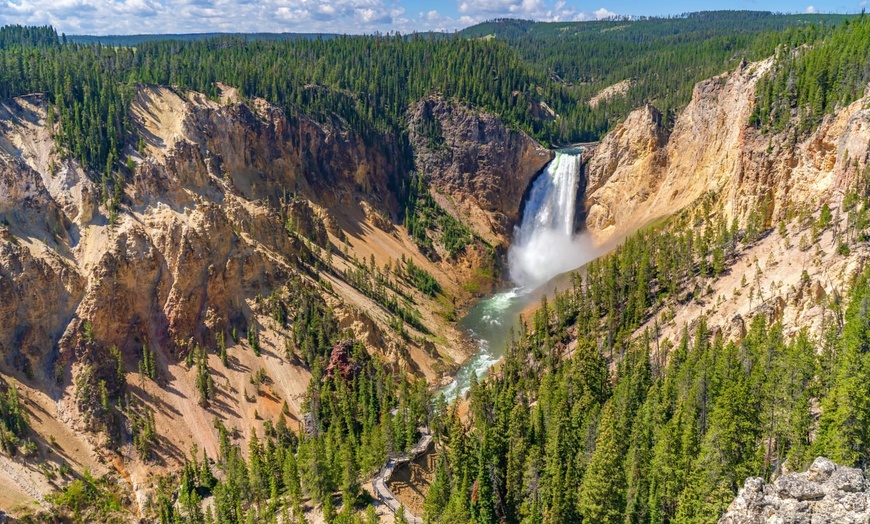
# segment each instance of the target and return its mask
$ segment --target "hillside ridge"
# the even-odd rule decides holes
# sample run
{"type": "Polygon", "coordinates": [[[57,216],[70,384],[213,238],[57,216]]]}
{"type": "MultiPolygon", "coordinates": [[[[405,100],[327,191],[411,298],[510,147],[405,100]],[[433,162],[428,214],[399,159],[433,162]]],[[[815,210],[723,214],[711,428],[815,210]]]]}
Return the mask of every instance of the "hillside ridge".
{"type": "MultiPolygon", "coordinates": [[[[213,457],[219,452],[213,418],[240,429],[239,439],[263,430],[263,422],[284,413],[295,427],[301,427],[313,361],[304,334],[293,334],[309,295],[318,309],[333,315],[336,324],[395,369],[437,383],[467,356],[468,344],[453,325],[454,310],[472,298],[469,281],[478,294],[497,281],[499,268],[491,249],[470,232],[456,253],[443,251],[440,226],[433,224],[420,233],[434,246],[427,256],[397,220],[400,213],[395,143],[369,144],[336,119],[322,124],[301,115],[292,123],[283,110],[258,99],[243,103],[234,90],[224,86],[220,103],[198,93],[159,86],[139,85],[130,115],[142,138],[137,148],[128,147],[127,181],[105,204],[105,188],[57,145],[47,124],[48,105],[40,94],[17,98],[0,105],[0,294],[5,321],[0,330],[4,374],[22,393],[41,456],[55,469],[65,465],[99,474],[112,470],[131,479],[141,509],[147,508],[152,476],[182,464],[185,452],[193,443],[213,457]],[[139,458],[124,411],[100,405],[100,387],[111,398],[131,398],[162,432],[153,449],[159,460],[139,458]],[[199,358],[214,377],[209,398],[202,398],[196,371],[199,358]],[[63,437],[64,458],[51,459],[49,437],[63,437]],[[432,278],[438,292],[419,290],[421,275],[432,278]],[[155,370],[143,377],[142,360],[153,352],[155,370]],[[259,369],[266,385],[248,384],[259,369]],[[49,424],[40,413],[58,421],[49,424]]],[[[476,148],[474,134],[449,146],[453,152],[492,166],[486,177],[513,177],[511,167],[525,169],[514,190],[489,203],[472,199],[462,209],[483,216],[516,217],[526,181],[548,160],[545,152],[521,132],[510,132],[514,143],[535,151],[534,155],[476,148]]],[[[476,120],[444,124],[449,133],[462,133],[465,125],[499,138],[509,133],[498,119],[443,102],[442,106],[476,120]]],[[[464,178],[451,192],[459,198],[482,178],[467,166],[451,167],[451,176],[464,178]]],[[[479,233],[496,246],[503,245],[510,218],[500,218],[492,227],[487,219],[479,233]]],[[[0,506],[25,504],[33,489],[25,483],[0,498],[0,506]]],[[[434,180],[449,168],[433,164],[426,173],[434,180]]],[[[425,208],[434,217],[447,216],[445,208],[425,208]]],[[[39,482],[42,495],[52,491],[52,483],[39,482]]]]}

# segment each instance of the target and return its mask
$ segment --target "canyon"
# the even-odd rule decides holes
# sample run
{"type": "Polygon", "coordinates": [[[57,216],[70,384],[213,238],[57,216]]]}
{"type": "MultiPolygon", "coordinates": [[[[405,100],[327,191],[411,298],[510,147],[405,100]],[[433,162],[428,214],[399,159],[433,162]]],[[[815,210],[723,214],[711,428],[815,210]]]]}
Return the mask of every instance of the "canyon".
{"type": "MultiPolygon", "coordinates": [[[[304,430],[304,398],[312,372],[285,343],[293,334],[274,315],[276,309],[290,310],[300,288],[311,290],[332,309],[341,326],[392,367],[442,387],[475,347],[454,323],[465,307],[507,280],[506,254],[531,184],[556,154],[495,117],[436,95],[418,102],[407,111],[413,157],[407,160],[389,136],[362,136],[338,119],[322,122],[298,113],[294,117],[261,99],[245,99],[226,85],[218,98],[164,86],[138,85],[131,111],[142,143],[128,150],[130,174],[115,210],[102,199],[105,188],[60,149],[48,120],[49,105],[40,94],[5,101],[0,108],[0,288],[0,343],[4,384],[18,388],[28,413],[40,462],[100,474],[111,472],[128,484],[141,512],[149,505],[154,475],[177,469],[193,444],[215,457],[219,446],[215,417],[244,441],[285,409],[295,429],[304,430]],[[135,453],[129,428],[116,429],[95,400],[83,401],[79,384],[104,382],[110,391],[120,387],[113,378],[118,361],[139,401],[152,407],[161,435],[157,461],[143,461],[135,453]],[[457,255],[438,242],[425,254],[402,224],[402,183],[416,169],[439,208],[471,230],[469,243],[457,255]],[[418,324],[396,329],[397,316],[346,277],[361,267],[387,272],[410,261],[435,278],[444,291],[435,297],[397,277],[407,307],[419,312],[418,324]],[[214,348],[226,341],[231,364],[224,367],[215,351],[206,356],[215,373],[217,402],[197,404],[196,372],[183,361],[200,348],[214,348]],[[145,346],[157,355],[155,379],[146,379],[136,370],[145,346]],[[269,379],[265,386],[251,387],[250,374],[261,368],[269,379]],[[434,135],[421,131],[434,121],[440,131],[434,135]]],[[[807,137],[763,133],[749,125],[758,80],[772,66],[769,60],[748,64],[695,85],[691,101],[669,129],[654,106],[640,107],[582,156],[582,187],[576,202],[591,249],[605,249],[641,229],[694,213],[744,225],[755,219],[767,234],[740,252],[732,268],[695,299],[658,313],[635,333],[651,328],[674,344],[684,328],[704,317],[712,329],[738,341],[745,333],[745,320],[760,312],[782,322],[790,336],[805,327],[818,336],[837,299],[866,264],[868,247],[856,243],[845,254],[837,249],[839,232],[848,227],[843,198],[870,170],[870,111],[866,97],[838,110],[807,137]],[[809,249],[797,240],[810,234],[824,203],[832,210],[833,223],[809,249]]],[[[57,484],[43,475],[35,460],[0,456],[0,508],[39,509],[57,484]]]]}
{"type": "MultiPolygon", "coordinates": [[[[470,354],[470,343],[452,325],[453,311],[491,288],[502,272],[497,253],[504,253],[527,184],[552,155],[521,132],[511,131],[496,118],[441,99],[425,100],[409,111],[409,120],[438,117],[450,148],[431,151],[421,142],[416,158],[441,206],[472,225],[475,240],[455,257],[436,243],[434,252],[424,256],[399,222],[400,179],[409,167],[396,146],[384,137],[373,143],[337,120],[321,123],[298,114],[295,118],[260,99],[241,100],[236,91],[223,85],[219,99],[167,87],[139,85],[130,111],[142,141],[128,150],[130,174],[116,211],[104,204],[104,188],[58,146],[47,118],[48,104],[40,94],[8,100],[0,108],[0,310],[0,351],[5,385],[18,388],[29,417],[41,463],[100,475],[111,471],[128,483],[142,510],[148,506],[153,475],[177,469],[194,443],[213,457],[219,448],[212,420],[217,417],[243,441],[284,409],[294,427],[301,429],[310,370],[289,348],[290,326],[275,322],[274,307],[288,308],[300,286],[311,290],[331,308],[340,326],[390,365],[438,384],[470,354]],[[82,384],[105,383],[110,395],[120,388],[114,371],[116,354],[138,401],[154,409],[154,425],[160,429],[159,460],[141,461],[133,449],[131,432],[82,394],[82,384]],[[435,277],[443,292],[434,298],[397,277],[405,305],[420,313],[419,322],[404,336],[395,329],[396,314],[356,287],[346,275],[363,268],[396,267],[409,262],[435,277]],[[197,403],[195,372],[183,362],[202,347],[209,349],[228,344],[229,367],[211,350],[207,364],[216,372],[217,402],[197,403]],[[134,372],[147,349],[157,356],[153,381],[134,372]],[[251,386],[249,376],[260,368],[268,379],[266,387],[251,386]]],[[[38,509],[43,496],[55,489],[35,461],[2,457],[0,508],[38,509]]]]}

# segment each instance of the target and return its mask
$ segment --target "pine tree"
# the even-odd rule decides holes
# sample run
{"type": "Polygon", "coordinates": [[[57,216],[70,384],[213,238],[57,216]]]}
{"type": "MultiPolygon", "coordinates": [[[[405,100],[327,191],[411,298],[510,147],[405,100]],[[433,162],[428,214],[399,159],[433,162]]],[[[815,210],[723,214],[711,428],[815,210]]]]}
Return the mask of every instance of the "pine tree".
{"type": "Polygon", "coordinates": [[[228,354],[226,344],[224,331],[222,329],[217,332],[216,337],[219,358],[224,366],[224,367],[228,367],[228,354]]]}
{"type": "Polygon", "coordinates": [[[373,506],[369,505],[366,509],[366,519],[365,524],[378,524],[380,521],[375,509],[373,506]]]}
{"type": "Polygon", "coordinates": [[[140,375],[146,376],[152,379],[156,378],[156,361],[154,352],[145,344],[142,348],[142,355],[138,367],[140,375]]]}
{"type": "Polygon", "coordinates": [[[395,518],[395,524],[408,524],[408,521],[405,515],[404,505],[400,505],[398,510],[396,511],[395,518]]]}
{"type": "Polygon", "coordinates": [[[705,436],[686,488],[680,497],[675,523],[704,522],[717,519],[732,500],[738,486],[746,478],[760,473],[761,461],[759,443],[761,435],[757,403],[747,401],[752,397],[748,379],[741,369],[740,362],[728,359],[733,371],[731,379],[718,397],[715,407],[710,416],[710,426],[705,436]]]}
{"type": "Polygon", "coordinates": [[[345,445],[341,452],[343,465],[342,480],[342,503],[348,512],[352,512],[354,507],[358,501],[361,494],[361,486],[359,480],[359,473],[355,461],[353,453],[349,445],[345,445]]]}
{"type": "Polygon", "coordinates": [[[253,351],[256,356],[260,356],[261,351],[259,339],[259,335],[257,329],[254,324],[248,331],[248,342],[253,351]]]}
{"type": "Polygon", "coordinates": [[[282,475],[283,483],[285,487],[295,514],[301,508],[302,500],[302,490],[296,457],[292,450],[285,450],[284,461],[282,467],[282,475]]]}
{"type": "Polygon", "coordinates": [[[816,439],[813,446],[816,454],[824,455],[841,464],[855,465],[865,461],[870,447],[870,313],[870,288],[866,273],[854,287],[852,299],[846,313],[846,322],[841,343],[836,355],[833,372],[834,377],[832,388],[822,402],[822,413],[816,439]]]}
{"type": "Polygon", "coordinates": [[[328,524],[334,523],[337,517],[337,515],[333,500],[332,493],[328,493],[323,497],[322,508],[322,512],[324,517],[324,521],[328,524]]]}
{"type": "Polygon", "coordinates": [[[444,511],[449,501],[450,495],[450,482],[447,470],[446,457],[443,452],[439,452],[436,462],[436,466],[433,480],[426,495],[424,506],[424,517],[427,522],[437,522],[444,511]]]}
{"type": "Polygon", "coordinates": [[[595,450],[590,460],[587,472],[583,480],[578,506],[584,521],[606,524],[622,523],[625,497],[625,480],[622,462],[624,458],[618,427],[619,422],[616,417],[613,402],[608,402],[603,408],[600,425],[600,431],[595,442],[595,450]]]}
{"type": "Polygon", "coordinates": [[[210,400],[214,398],[214,383],[207,362],[207,355],[205,350],[200,351],[198,346],[194,349],[199,354],[197,358],[197,367],[196,386],[200,396],[199,401],[200,405],[207,406],[210,400]]]}

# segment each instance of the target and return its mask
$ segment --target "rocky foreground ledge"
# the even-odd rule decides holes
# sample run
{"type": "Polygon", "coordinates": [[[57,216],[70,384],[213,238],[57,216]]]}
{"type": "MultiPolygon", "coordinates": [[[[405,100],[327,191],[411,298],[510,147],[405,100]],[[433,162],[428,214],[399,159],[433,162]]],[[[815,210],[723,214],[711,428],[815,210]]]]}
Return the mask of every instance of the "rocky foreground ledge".
{"type": "Polygon", "coordinates": [[[806,472],[785,475],[768,485],[760,478],[749,478],[718,524],[759,524],[763,523],[814,524],[870,524],[870,494],[864,472],[859,469],[839,466],[827,458],[819,457],[806,472]]]}

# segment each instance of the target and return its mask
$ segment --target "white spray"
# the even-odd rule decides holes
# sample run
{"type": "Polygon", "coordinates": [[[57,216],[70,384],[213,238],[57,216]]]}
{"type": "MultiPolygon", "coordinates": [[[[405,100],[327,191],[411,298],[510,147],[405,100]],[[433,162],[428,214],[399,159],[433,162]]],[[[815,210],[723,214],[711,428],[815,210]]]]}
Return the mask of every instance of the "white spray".
{"type": "Polygon", "coordinates": [[[513,242],[508,254],[508,261],[512,280],[525,289],[534,289],[560,273],[575,269],[595,257],[596,253],[586,235],[575,235],[574,226],[581,162],[580,155],[558,152],[555,158],[533,184],[525,208],[523,219],[515,229],[513,242]]]}

